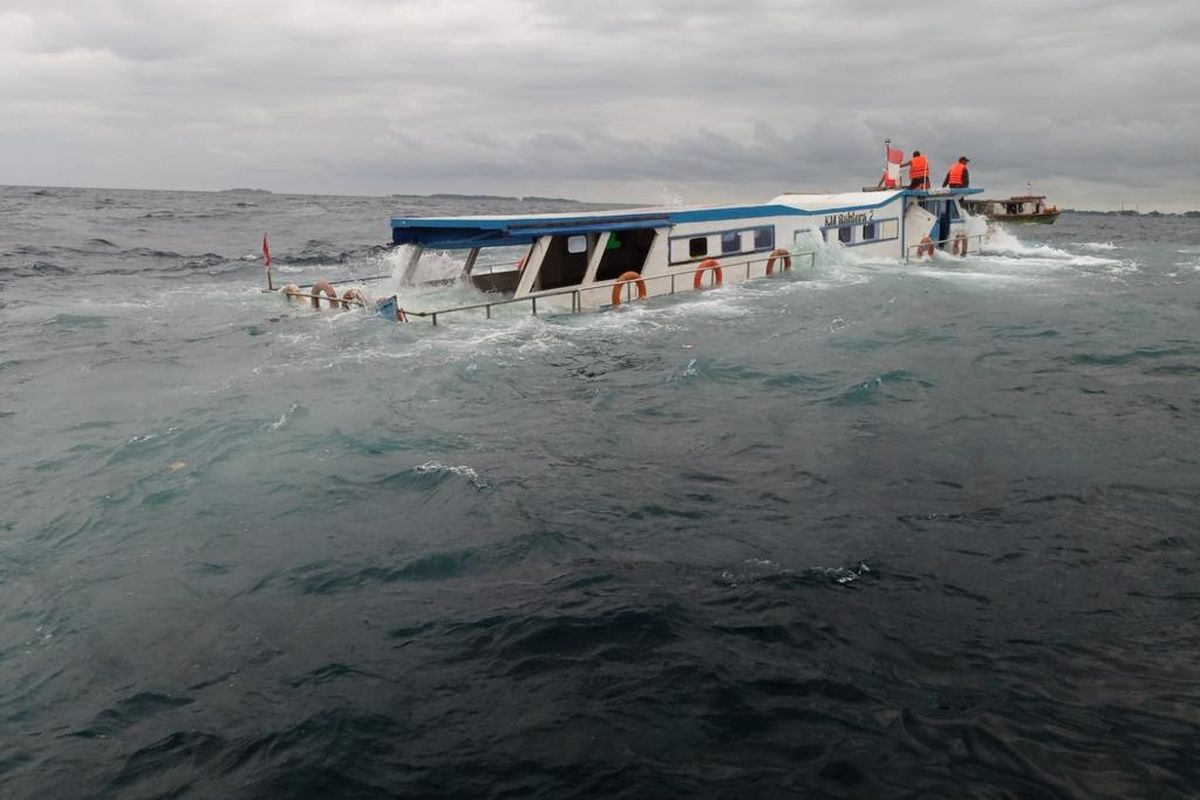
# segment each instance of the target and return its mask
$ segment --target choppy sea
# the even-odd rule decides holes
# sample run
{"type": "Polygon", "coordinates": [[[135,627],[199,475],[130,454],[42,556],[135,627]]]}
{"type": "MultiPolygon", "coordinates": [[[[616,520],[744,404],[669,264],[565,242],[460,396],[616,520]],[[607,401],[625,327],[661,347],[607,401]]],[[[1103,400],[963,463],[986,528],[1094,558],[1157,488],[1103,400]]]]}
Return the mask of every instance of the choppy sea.
{"type": "MultiPolygon", "coordinates": [[[[1200,795],[1200,220],[1065,213],[1054,226],[994,228],[982,256],[908,264],[868,262],[834,251],[787,275],[575,317],[464,316],[435,327],[291,307],[262,291],[261,238],[270,234],[276,281],[392,275],[401,262],[387,247],[389,216],[553,210],[566,203],[444,197],[372,198],[0,187],[0,794],[5,798],[1194,798],[1200,795]]],[[[452,271],[455,254],[432,259],[452,271]]]]}

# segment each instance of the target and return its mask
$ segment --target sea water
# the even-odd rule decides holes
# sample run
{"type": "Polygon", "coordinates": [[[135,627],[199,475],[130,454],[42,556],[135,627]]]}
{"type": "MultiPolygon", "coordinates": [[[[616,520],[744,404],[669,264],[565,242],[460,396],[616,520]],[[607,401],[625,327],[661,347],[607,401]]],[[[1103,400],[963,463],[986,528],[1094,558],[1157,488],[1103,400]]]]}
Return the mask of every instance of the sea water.
{"type": "MultiPolygon", "coordinates": [[[[400,326],[359,313],[312,312],[263,293],[262,235],[270,235],[275,283],[328,277],[340,286],[399,271],[403,256],[386,248],[390,215],[528,212],[564,204],[464,198],[376,198],[0,188],[0,787],[3,797],[559,797],[1186,798],[1200,793],[1200,540],[1200,225],[1195,218],[1064,214],[1053,227],[993,228],[982,255],[902,264],[829,251],[781,276],[579,316],[467,315],[400,326]]],[[[431,254],[439,274],[453,274],[463,254],[431,254]]],[[[409,293],[388,277],[372,291],[409,293]]]]}

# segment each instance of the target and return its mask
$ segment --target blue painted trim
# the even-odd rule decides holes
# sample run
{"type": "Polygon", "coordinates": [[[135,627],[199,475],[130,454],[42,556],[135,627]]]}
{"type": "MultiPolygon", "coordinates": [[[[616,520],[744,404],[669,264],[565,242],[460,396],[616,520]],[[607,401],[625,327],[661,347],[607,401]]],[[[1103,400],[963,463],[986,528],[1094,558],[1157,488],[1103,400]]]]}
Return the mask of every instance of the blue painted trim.
{"type": "Polygon", "coordinates": [[[842,228],[853,228],[869,224],[880,225],[885,222],[896,221],[899,231],[897,235],[886,237],[878,237],[868,240],[846,243],[837,240],[842,247],[852,247],[876,244],[882,242],[890,242],[902,238],[903,232],[903,225],[899,217],[891,217],[850,223],[845,223],[838,225],[824,226],[820,228],[824,241],[829,242],[825,232],[831,230],[838,230],[842,228]]]}
{"type": "Polygon", "coordinates": [[[745,255],[752,255],[762,252],[769,252],[775,248],[776,232],[774,225],[760,225],[713,230],[691,234],[681,234],[668,237],[668,263],[673,264],[685,263],[702,260],[706,258],[734,258],[745,255]],[[673,244],[678,241],[689,242],[694,239],[702,238],[706,239],[711,236],[718,236],[718,248],[720,244],[720,238],[729,233],[737,233],[756,232],[760,230],[770,230],[772,243],[767,247],[727,252],[711,253],[698,257],[690,257],[690,245],[688,256],[677,260],[672,258],[673,252],[673,244]]]}

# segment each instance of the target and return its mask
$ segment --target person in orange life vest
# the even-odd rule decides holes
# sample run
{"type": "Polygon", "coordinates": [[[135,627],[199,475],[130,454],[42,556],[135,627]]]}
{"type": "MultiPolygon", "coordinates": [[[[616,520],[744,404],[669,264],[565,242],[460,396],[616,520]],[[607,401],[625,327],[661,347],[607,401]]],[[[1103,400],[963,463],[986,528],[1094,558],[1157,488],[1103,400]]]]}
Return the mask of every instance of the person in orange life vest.
{"type": "Polygon", "coordinates": [[[969,173],[967,165],[970,159],[962,155],[955,164],[951,165],[942,184],[943,187],[958,188],[964,188],[969,187],[969,173]]]}
{"type": "Polygon", "coordinates": [[[900,167],[909,167],[910,184],[908,188],[913,189],[929,189],[929,165],[925,156],[923,156],[919,150],[914,150],[911,159],[901,164],[900,167]]]}

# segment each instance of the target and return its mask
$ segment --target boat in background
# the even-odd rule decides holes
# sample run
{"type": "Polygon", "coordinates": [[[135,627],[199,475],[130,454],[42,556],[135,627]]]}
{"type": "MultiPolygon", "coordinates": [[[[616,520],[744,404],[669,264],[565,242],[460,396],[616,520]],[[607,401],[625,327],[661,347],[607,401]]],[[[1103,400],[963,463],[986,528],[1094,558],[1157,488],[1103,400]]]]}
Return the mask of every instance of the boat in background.
{"type": "Polygon", "coordinates": [[[1006,222],[1052,224],[1061,212],[1056,206],[1049,206],[1045,204],[1046,196],[1028,194],[1001,199],[971,199],[962,201],[968,213],[984,216],[993,221],[1006,222]]]}

